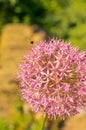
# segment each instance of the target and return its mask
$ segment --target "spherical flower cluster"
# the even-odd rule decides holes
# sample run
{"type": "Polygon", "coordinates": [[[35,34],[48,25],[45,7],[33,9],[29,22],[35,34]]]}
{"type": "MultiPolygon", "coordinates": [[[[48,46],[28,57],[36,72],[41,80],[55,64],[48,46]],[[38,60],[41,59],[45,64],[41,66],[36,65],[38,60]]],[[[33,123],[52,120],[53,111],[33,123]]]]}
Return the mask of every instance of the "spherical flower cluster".
{"type": "Polygon", "coordinates": [[[30,51],[23,59],[19,66],[19,70],[18,77],[20,84],[20,88],[21,94],[23,98],[26,102],[30,103],[35,112],[39,112],[37,111],[43,112],[50,118],[56,118],[57,116],[62,117],[70,116],[79,113],[80,108],[84,107],[85,103],[86,93],[86,55],[85,51],[79,51],[79,49],[75,47],[72,47],[70,43],[64,43],[64,41],[56,39],[52,39],[48,41],[42,41],[36,44],[30,51]]]}

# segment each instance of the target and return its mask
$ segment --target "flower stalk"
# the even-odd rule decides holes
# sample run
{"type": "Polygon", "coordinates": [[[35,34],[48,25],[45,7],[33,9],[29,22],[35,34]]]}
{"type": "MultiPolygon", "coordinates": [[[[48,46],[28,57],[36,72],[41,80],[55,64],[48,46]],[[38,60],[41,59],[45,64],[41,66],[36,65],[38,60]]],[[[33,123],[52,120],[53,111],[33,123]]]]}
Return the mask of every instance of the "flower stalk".
{"type": "Polygon", "coordinates": [[[44,130],[45,124],[47,119],[47,115],[46,114],[43,120],[43,122],[41,130],[44,130]]]}

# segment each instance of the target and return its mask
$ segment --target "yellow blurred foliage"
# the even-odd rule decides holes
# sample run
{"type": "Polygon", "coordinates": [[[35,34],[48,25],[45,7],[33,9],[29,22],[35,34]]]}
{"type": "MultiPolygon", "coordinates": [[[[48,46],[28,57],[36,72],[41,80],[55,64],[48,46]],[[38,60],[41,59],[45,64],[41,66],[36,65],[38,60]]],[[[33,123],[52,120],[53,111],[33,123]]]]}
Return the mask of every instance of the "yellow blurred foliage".
{"type": "MultiPolygon", "coordinates": [[[[39,29],[35,26],[29,26],[21,24],[9,24],[5,26],[4,27],[2,30],[1,37],[1,41],[0,46],[1,46],[0,50],[1,55],[0,60],[0,100],[1,98],[0,105],[0,116],[4,116],[4,115],[8,116],[10,112],[10,111],[14,111],[12,109],[12,105],[14,101],[15,97],[14,92],[14,90],[18,91],[17,90],[18,86],[17,86],[15,81],[16,79],[18,69],[18,65],[23,55],[27,54],[28,50],[32,48],[36,43],[37,42],[45,38],[46,35],[44,31],[39,29]],[[34,41],[34,44],[29,43],[32,41],[34,41]]],[[[17,91],[17,98],[19,96],[17,91]]]]}

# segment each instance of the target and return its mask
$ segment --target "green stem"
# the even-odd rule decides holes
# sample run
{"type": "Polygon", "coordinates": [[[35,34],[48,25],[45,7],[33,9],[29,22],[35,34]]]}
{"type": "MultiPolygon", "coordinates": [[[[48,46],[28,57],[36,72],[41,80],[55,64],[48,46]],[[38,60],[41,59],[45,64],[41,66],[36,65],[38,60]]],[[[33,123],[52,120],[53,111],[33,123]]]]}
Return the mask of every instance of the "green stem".
{"type": "Polygon", "coordinates": [[[44,130],[45,124],[47,117],[47,115],[45,115],[42,126],[41,130],[44,130]]]}

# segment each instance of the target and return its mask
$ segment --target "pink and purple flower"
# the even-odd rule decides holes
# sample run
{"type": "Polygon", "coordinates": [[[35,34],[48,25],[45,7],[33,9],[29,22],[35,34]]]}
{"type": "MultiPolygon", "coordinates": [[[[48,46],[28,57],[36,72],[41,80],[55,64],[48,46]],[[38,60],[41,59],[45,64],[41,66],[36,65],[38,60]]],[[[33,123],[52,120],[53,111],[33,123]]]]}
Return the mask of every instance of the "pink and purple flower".
{"type": "Polygon", "coordinates": [[[57,39],[52,39],[49,41],[42,41],[36,44],[23,59],[20,64],[19,66],[18,79],[20,83],[20,89],[22,97],[26,102],[30,103],[35,112],[43,112],[50,118],[56,118],[57,116],[62,117],[70,116],[79,113],[80,108],[84,107],[85,105],[86,91],[86,53],[83,51],[79,51],[79,49],[75,47],[68,43],[63,43],[65,42],[57,39]]]}

